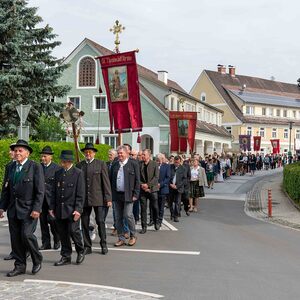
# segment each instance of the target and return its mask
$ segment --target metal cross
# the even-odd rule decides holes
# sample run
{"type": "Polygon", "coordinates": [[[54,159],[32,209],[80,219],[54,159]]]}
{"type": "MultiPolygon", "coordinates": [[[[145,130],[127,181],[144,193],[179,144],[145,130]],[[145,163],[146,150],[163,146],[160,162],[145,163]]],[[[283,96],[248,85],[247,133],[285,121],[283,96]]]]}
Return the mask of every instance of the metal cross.
{"type": "Polygon", "coordinates": [[[109,30],[115,35],[115,39],[114,44],[115,42],[115,52],[118,53],[119,53],[119,44],[120,46],[119,34],[122,33],[123,30],[125,30],[125,27],[122,26],[122,23],[121,25],[117,19],[115,22],[115,25],[109,30]]]}

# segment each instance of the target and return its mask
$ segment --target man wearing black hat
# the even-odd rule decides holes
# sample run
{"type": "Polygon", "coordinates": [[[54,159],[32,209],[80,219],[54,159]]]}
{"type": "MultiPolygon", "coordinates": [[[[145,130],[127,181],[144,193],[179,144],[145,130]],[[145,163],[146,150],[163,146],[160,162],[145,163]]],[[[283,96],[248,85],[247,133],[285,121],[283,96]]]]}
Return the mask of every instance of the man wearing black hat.
{"type": "Polygon", "coordinates": [[[0,218],[4,217],[4,211],[7,211],[9,222],[9,229],[11,238],[12,250],[15,261],[15,268],[6,275],[11,277],[26,273],[26,252],[29,251],[33,262],[32,274],[35,274],[41,270],[42,256],[39,250],[37,240],[34,234],[42,207],[44,196],[44,175],[41,165],[28,159],[32,149],[25,140],[18,140],[16,144],[11,145],[11,149],[14,150],[16,162],[9,166],[7,174],[4,179],[4,186],[6,187],[2,195],[0,203],[0,218]]]}
{"type": "Polygon", "coordinates": [[[102,249],[101,253],[104,255],[108,253],[106,238],[105,218],[107,214],[108,207],[112,205],[111,187],[109,178],[107,165],[103,161],[95,159],[95,155],[97,150],[92,143],[87,143],[83,149],[81,149],[85,156],[85,160],[77,164],[77,167],[83,171],[85,180],[85,188],[86,194],[82,216],[81,215],[83,237],[84,241],[85,253],[88,254],[92,253],[92,244],[89,233],[90,216],[93,208],[95,214],[95,218],[98,228],[100,239],[100,245],[102,249]]]}
{"type": "Polygon", "coordinates": [[[56,172],[62,168],[56,164],[52,160],[53,153],[50,146],[45,146],[40,153],[41,155],[41,163],[43,168],[45,180],[45,195],[42,210],[40,217],[40,225],[41,229],[42,245],[39,250],[51,249],[51,241],[49,229],[49,224],[53,237],[54,243],[53,248],[57,250],[60,246],[60,242],[58,233],[55,221],[49,214],[49,208],[51,200],[55,186],[54,181],[56,172]]]}
{"type": "Polygon", "coordinates": [[[71,237],[74,243],[77,254],[76,264],[81,264],[84,259],[84,246],[82,240],[82,236],[80,228],[80,218],[82,213],[85,195],[83,172],[79,169],[72,165],[74,160],[73,151],[69,150],[62,150],[60,157],[62,169],[55,173],[55,189],[51,198],[49,214],[54,218],[56,218],[56,222],[61,242],[61,259],[53,265],[58,266],[71,264],[71,258],[72,250],[71,237]]]}

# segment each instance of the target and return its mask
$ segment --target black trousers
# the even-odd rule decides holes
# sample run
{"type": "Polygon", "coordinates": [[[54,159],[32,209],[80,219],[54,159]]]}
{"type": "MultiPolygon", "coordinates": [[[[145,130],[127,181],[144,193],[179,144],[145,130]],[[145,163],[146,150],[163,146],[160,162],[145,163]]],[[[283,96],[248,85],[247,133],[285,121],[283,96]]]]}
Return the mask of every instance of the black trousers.
{"type": "Polygon", "coordinates": [[[33,264],[36,265],[41,263],[43,258],[39,250],[36,236],[34,235],[37,225],[37,219],[32,219],[31,217],[21,220],[16,217],[9,218],[9,229],[11,237],[11,241],[12,251],[15,261],[15,267],[26,270],[26,254],[28,250],[30,254],[32,259],[33,264]]]}
{"type": "Polygon", "coordinates": [[[141,212],[141,222],[142,228],[147,228],[147,200],[149,199],[150,204],[150,208],[152,211],[153,222],[155,223],[159,223],[159,219],[158,198],[158,193],[156,192],[150,193],[142,191],[141,192],[140,198],[141,212]]]}
{"type": "Polygon", "coordinates": [[[79,253],[83,253],[84,251],[84,247],[82,239],[82,234],[80,228],[80,218],[76,223],[73,219],[69,218],[67,219],[56,219],[56,222],[58,230],[59,235],[61,239],[61,256],[63,257],[67,257],[67,258],[71,257],[72,252],[72,248],[71,239],[72,239],[75,245],[76,252],[79,253]]]}
{"type": "Polygon", "coordinates": [[[165,205],[167,198],[168,195],[160,195],[159,193],[158,197],[158,201],[159,213],[159,222],[162,223],[164,215],[164,211],[165,205]]]}
{"type": "Polygon", "coordinates": [[[101,248],[106,247],[106,235],[105,220],[107,213],[107,207],[101,206],[94,206],[92,207],[85,207],[84,206],[82,215],[81,215],[83,239],[85,248],[91,248],[92,246],[92,242],[90,238],[89,231],[90,217],[93,207],[95,214],[95,220],[98,227],[98,231],[100,239],[100,244],[101,248]]]}
{"type": "Polygon", "coordinates": [[[170,189],[169,200],[169,206],[170,210],[171,218],[178,217],[179,217],[180,213],[180,209],[182,193],[180,193],[176,190],[174,189],[170,189]]]}
{"type": "Polygon", "coordinates": [[[189,190],[185,190],[183,194],[182,195],[181,200],[184,206],[184,209],[186,213],[189,209],[189,190]]]}
{"type": "Polygon", "coordinates": [[[54,243],[58,243],[60,239],[58,233],[57,226],[55,221],[49,219],[49,207],[46,201],[44,199],[42,210],[42,212],[40,216],[40,222],[41,232],[42,244],[46,246],[51,246],[51,239],[50,234],[49,227],[50,225],[50,229],[53,236],[54,243]]]}

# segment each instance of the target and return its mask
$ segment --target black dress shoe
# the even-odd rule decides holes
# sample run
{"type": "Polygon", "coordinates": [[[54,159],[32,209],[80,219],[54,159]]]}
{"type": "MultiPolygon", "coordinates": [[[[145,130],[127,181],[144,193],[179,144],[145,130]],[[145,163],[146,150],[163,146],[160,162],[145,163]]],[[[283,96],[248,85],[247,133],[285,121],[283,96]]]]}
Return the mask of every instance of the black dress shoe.
{"type": "Polygon", "coordinates": [[[71,264],[71,258],[69,257],[61,257],[61,259],[57,262],[54,263],[54,266],[61,266],[71,264]]]}
{"type": "Polygon", "coordinates": [[[188,211],[186,211],[186,215],[189,216],[190,216],[190,212],[188,211]]]}
{"type": "Polygon", "coordinates": [[[108,249],[105,245],[105,247],[102,247],[102,249],[101,253],[104,255],[106,255],[108,253],[108,249]]]}
{"type": "Polygon", "coordinates": [[[84,255],[87,255],[92,253],[92,249],[88,247],[87,247],[85,248],[84,249],[84,255]]]}
{"type": "Polygon", "coordinates": [[[78,253],[76,261],[76,264],[80,264],[84,261],[85,255],[84,253],[78,253]]]}
{"type": "Polygon", "coordinates": [[[155,230],[159,230],[161,226],[161,224],[159,223],[155,223],[155,230]]]}
{"type": "Polygon", "coordinates": [[[14,259],[14,258],[12,254],[8,254],[10,255],[4,257],[3,259],[6,260],[10,260],[14,259]]]}
{"type": "Polygon", "coordinates": [[[32,270],[32,274],[34,274],[38,273],[41,269],[42,265],[40,264],[42,263],[35,265],[34,264],[32,270]]]}
{"type": "Polygon", "coordinates": [[[51,245],[49,244],[44,245],[46,244],[44,244],[38,248],[40,249],[38,250],[47,250],[51,249],[51,245]]]}
{"type": "Polygon", "coordinates": [[[174,217],[174,222],[179,222],[179,218],[178,217],[174,217]]]}
{"type": "Polygon", "coordinates": [[[7,273],[7,277],[12,277],[17,276],[23,274],[25,274],[25,269],[15,268],[13,270],[7,273]]]}
{"type": "Polygon", "coordinates": [[[147,230],[146,228],[142,228],[142,230],[138,233],[142,234],[144,234],[148,231],[147,230]]]}
{"type": "Polygon", "coordinates": [[[155,224],[153,223],[155,222],[151,221],[146,225],[149,226],[153,226],[155,224]]]}
{"type": "Polygon", "coordinates": [[[60,242],[56,242],[56,244],[55,242],[53,247],[56,251],[57,250],[59,249],[61,245],[60,246],[60,242]]]}

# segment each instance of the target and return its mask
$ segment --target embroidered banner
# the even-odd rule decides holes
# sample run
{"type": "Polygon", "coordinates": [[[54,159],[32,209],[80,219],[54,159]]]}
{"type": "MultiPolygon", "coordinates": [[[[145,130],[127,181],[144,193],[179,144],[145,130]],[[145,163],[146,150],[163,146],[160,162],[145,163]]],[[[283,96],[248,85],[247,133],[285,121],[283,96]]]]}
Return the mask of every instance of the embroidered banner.
{"type": "Polygon", "coordinates": [[[140,98],[139,85],[135,51],[130,51],[132,52],[120,53],[106,56],[96,57],[100,61],[108,102],[111,132],[117,132],[142,131],[143,123],[142,118],[140,98]]]}
{"type": "Polygon", "coordinates": [[[260,151],[261,145],[261,136],[255,136],[253,137],[254,141],[254,151],[260,151]]]}
{"type": "Polygon", "coordinates": [[[273,154],[277,154],[280,153],[280,140],[278,139],[272,139],[270,140],[272,145],[273,150],[273,154]]]}
{"type": "Polygon", "coordinates": [[[196,112],[186,112],[170,111],[169,114],[170,124],[171,146],[171,152],[187,152],[187,142],[189,145],[189,149],[191,153],[194,151],[195,135],[196,130],[197,114],[196,112]]]}
{"type": "Polygon", "coordinates": [[[249,152],[251,149],[251,135],[239,135],[239,141],[240,149],[244,151],[248,150],[249,152]]]}

